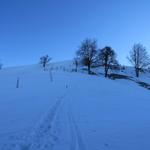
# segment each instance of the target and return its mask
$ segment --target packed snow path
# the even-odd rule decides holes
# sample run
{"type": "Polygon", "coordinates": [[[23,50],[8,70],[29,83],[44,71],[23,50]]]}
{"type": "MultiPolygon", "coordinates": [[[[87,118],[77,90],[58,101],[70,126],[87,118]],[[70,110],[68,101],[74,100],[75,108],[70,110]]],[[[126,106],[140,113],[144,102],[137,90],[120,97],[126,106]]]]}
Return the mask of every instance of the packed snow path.
{"type": "Polygon", "coordinates": [[[38,125],[34,130],[29,137],[25,137],[29,140],[22,139],[22,143],[15,146],[18,146],[20,150],[36,150],[49,150],[47,149],[54,150],[58,150],[62,149],[69,150],[85,150],[85,146],[82,138],[82,134],[73,116],[71,111],[70,106],[68,103],[69,101],[64,100],[65,96],[60,96],[54,105],[49,111],[42,121],[40,121],[38,125]]]}
{"type": "Polygon", "coordinates": [[[16,68],[11,68],[2,71],[0,75],[0,98],[0,150],[102,150],[149,150],[150,146],[149,142],[150,136],[150,92],[138,86],[134,83],[122,80],[123,81],[113,81],[98,77],[86,75],[78,73],[52,72],[53,78],[53,83],[50,79],[49,73],[33,66],[34,67],[16,68]],[[16,80],[19,75],[20,81],[19,88],[16,90],[16,80]]]}
{"type": "Polygon", "coordinates": [[[29,132],[24,136],[16,137],[12,137],[12,139],[9,139],[11,144],[6,144],[1,147],[5,150],[5,149],[30,150],[49,150],[47,149],[54,150],[58,150],[62,149],[69,150],[86,150],[85,145],[82,138],[82,134],[76,122],[72,113],[71,106],[71,101],[66,99],[68,95],[65,95],[58,97],[56,102],[50,109],[42,118],[31,132],[29,132]]]}

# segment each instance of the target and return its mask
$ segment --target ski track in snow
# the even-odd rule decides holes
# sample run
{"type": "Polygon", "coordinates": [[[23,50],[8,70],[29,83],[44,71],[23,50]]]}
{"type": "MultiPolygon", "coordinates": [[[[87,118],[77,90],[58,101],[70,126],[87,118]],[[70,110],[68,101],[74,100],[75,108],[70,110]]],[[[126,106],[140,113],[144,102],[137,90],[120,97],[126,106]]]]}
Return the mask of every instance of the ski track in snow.
{"type": "MultiPolygon", "coordinates": [[[[57,101],[53,107],[52,107],[47,115],[41,124],[38,126],[29,139],[31,139],[31,141],[33,141],[26,146],[25,144],[25,147],[28,147],[29,150],[36,150],[34,149],[40,150],[53,149],[53,147],[58,140],[58,138],[57,134],[55,130],[55,122],[57,115],[58,112],[60,107],[63,102],[64,96],[60,96],[62,97],[59,97],[57,101]]],[[[21,150],[24,150],[24,144],[23,147],[21,150]]]]}
{"type": "Polygon", "coordinates": [[[27,131],[21,135],[17,136],[17,135],[10,136],[10,143],[4,144],[1,148],[4,150],[55,150],[55,146],[59,143],[60,145],[59,140],[64,137],[60,137],[59,132],[59,128],[64,131],[65,131],[58,122],[64,117],[61,115],[65,115],[67,120],[68,128],[69,133],[69,137],[70,141],[68,146],[67,144],[65,150],[86,150],[85,145],[83,141],[82,135],[72,113],[70,102],[72,101],[68,100],[65,100],[65,95],[62,96],[58,97],[56,102],[53,106],[43,118],[38,123],[33,129],[32,127],[32,131],[27,131]]]}
{"type": "Polygon", "coordinates": [[[77,123],[76,123],[71,111],[72,110],[68,111],[68,117],[70,128],[70,137],[72,137],[71,141],[72,139],[72,141],[70,145],[70,150],[86,150],[85,145],[83,141],[82,135],[77,125],[77,123]]]}
{"type": "Polygon", "coordinates": [[[2,145],[0,145],[0,148],[4,150],[45,150],[50,149],[52,150],[54,145],[58,140],[58,137],[56,131],[54,130],[55,126],[55,122],[59,109],[61,106],[63,102],[63,100],[65,96],[60,96],[62,97],[58,97],[56,102],[43,119],[39,121],[37,125],[30,133],[26,131],[25,133],[25,131],[20,135],[15,135],[13,134],[9,136],[10,142],[2,145]]]}

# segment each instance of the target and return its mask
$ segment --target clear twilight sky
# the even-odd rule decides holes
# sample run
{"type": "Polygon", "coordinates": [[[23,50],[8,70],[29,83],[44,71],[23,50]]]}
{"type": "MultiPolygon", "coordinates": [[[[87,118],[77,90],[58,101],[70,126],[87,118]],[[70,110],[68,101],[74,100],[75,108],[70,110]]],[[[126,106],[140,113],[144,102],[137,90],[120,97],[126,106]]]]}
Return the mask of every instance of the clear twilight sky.
{"type": "Polygon", "coordinates": [[[129,51],[134,43],[140,42],[147,48],[150,54],[150,0],[0,0],[0,58],[5,66],[12,66],[19,65],[34,64],[38,62],[40,56],[47,54],[52,57],[54,61],[68,60],[73,58],[76,51],[81,41],[88,37],[91,38],[97,39],[99,48],[101,48],[107,45],[112,47],[117,53],[120,63],[124,64],[128,63],[126,59],[129,51]]]}

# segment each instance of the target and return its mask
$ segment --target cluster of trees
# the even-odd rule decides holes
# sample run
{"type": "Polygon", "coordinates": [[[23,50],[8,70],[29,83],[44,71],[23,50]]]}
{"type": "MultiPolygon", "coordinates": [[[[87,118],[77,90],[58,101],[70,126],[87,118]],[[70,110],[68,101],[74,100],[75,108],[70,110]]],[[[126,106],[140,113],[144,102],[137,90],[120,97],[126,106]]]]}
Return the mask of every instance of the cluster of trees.
{"type": "MultiPolygon", "coordinates": [[[[120,68],[120,64],[118,63],[117,56],[115,51],[112,47],[108,46],[106,46],[103,48],[102,49],[98,48],[96,40],[86,38],[84,41],[82,41],[80,46],[76,53],[76,57],[74,59],[74,63],[76,67],[75,70],[77,72],[79,64],[83,64],[82,65],[87,67],[88,73],[89,74],[91,74],[92,73],[91,68],[94,67],[98,66],[102,66],[104,67],[104,71],[105,77],[109,77],[108,76],[109,69],[118,68],[120,68]]],[[[140,73],[141,72],[148,68],[150,65],[150,58],[146,49],[142,44],[138,43],[136,44],[134,44],[130,52],[129,51],[129,55],[127,58],[131,64],[134,68],[136,77],[139,77],[140,73]]],[[[45,71],[46,69],[47,64],[51,61],[51,58],[47,55],[40,57],[40,63],[43,67],[45,71]]]]}
{"type": "MultiPolygon", "coordinates": [[[[88,73],[91,74],[91,67],[98,65],[104,67],[105,77],[108,77],[108,73],[109,69],[115,68],[119,66],[119,64],[116,58],[117,58],[116,55],[117,57],[115,50],[111,48],[113,47],[107,46],[103,47],[105,48],[100,49],[98,48],[96,40],[89,39],[85,39],[81,44],[79,48],[76,53],[76,58],[75,56],[74,62],[76,66],[76,72],[79,64],[80,63],[88,68],[88,73]]],[[[134,45],[127,58],[131,64],[135,69],[136,78],[137,77],[139,77],[139,73],[145,69],[150,65],[150,58],[145,47],[142,44],[138,43],[139,44],[134,44],[134,45]]]]}
{"type": "Polygon", "coordinates": [[[91,67],[96,65],[100,65],[104,66],[105,76],[106,78],[108,75],[108,70],[113,66],[118,65],[118,62],[116,58],[116,54],[114,50],[111,47],[107,46],[101,49],[98,49],[97,42],[96,40],[89,39],[85,39],[81,44],[76,54],[77,55],[76,60],[78,60],[78,64],[80,62],[82,65],[87,66],[88,70],[88,74],[91,74],[91,67]]]}

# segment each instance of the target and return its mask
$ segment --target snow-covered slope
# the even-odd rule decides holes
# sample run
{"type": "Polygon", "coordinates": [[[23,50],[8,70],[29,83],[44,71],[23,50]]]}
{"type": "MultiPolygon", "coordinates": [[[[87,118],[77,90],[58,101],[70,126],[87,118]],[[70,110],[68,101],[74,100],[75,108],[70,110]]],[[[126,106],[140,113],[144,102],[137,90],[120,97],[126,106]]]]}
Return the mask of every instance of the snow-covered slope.
{"type": "Polygon", "coordinates": [[[134,83],[127,80],[113,80],[105,79],[100,76],[91,76],[79,73],[72,73],[60,68],[50,69],[53,71],[43,71],[37,64],[32,66],[28,66],[4,69],[0,71],[0,150],[150,150],[150,145],[149,141],[150,137],[150,92],[134,83]],[[19,88],[16,88],[17,79],[19,76],[19,88]]]}

